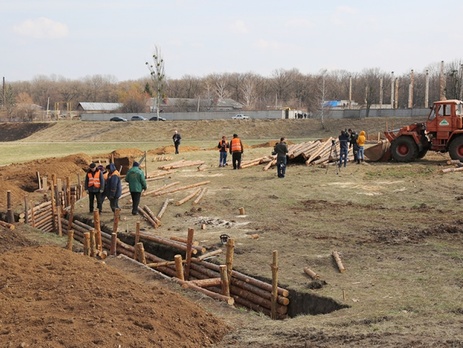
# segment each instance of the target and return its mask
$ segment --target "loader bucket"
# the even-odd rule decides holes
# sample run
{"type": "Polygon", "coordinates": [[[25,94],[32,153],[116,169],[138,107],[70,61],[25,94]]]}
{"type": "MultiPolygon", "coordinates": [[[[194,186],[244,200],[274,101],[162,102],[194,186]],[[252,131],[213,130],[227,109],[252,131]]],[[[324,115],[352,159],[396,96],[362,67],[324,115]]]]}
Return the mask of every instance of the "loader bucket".
{"type": "Polygon", "coordinates": [[[391,158],[390,144],[388,140],[383,140],[378,143],[377,144],[367,148],[364,151],[365,156],[371,161],[374,162],[382,162],[389,161],[391,158]]]}

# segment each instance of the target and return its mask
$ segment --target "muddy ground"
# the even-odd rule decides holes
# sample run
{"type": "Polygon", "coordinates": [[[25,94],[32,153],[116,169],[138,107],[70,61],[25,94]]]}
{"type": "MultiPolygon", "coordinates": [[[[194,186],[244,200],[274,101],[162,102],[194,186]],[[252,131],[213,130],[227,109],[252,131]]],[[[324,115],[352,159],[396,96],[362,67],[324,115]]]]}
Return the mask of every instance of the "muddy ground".
{"type": "MultiPolygon", "coordinates": [[[[115,346],[130,347],[153,346],[174,346],[259,347],[322,347],[345,346],[416,347],[463,347],[463,263],[460,173],[441,173],[449,157],[444,154],[429,154],[422,160],[413,164],[379,163],[350,164],[345,168],[311,166],[295,163],[289,164],[286,178],[278,180],[275,170],[264,171],[262,165],[236,171],[218,167],[218,154],[214,147],[217,134],[235,132],[245,135],[245,160],[270,154],[269,145],[283,133],[289,140],[339,134],[337,130],[349,127],[367,129],[371,135],[382,129],[384,120],[359,125],[357,120],[342,125],[337,121],[323,127],[311,120],[295,123],[277,121],[265,123],[253,120],[248,123],[216,122],[198,123],[156,124],[157,129],[137,129],[124,125],[99,125],[100,141],[105,133],[133,132],[149,141],[155,133],[160,147],[154,146],[146,164],[150,172],[157,173],[161,165],[182,159],[204,161],[207,169],[199,171],[196,166],[177,169],[166,177],[149,182],[149,190],[175,182],[185,185],[208,180],[207,191],[200,204],[170,204],[162,220],[162,226],[155,231],[145,221],[141,221],[142,229],[164,236],[186,236],[188,228],[195,228],[195,239],[208,249],[220,247],[220,234],[226,233],[236,241],[235,269],[263,279],[271,279],[272,250],[278,251],[280,285],[290,289],[293,303],[291,319],[273,321],[261,314],[227,306],[181,289],[117,258],[110,258],[104,263],[62,250],[62,240],[18,226],[17,233],[2,229],[0,242],[3,279],[8,279],[0,288],[2,299],[0,342],[2,346],[71,347],[115,346]],[[186,136],[180,155],[174,156],[168,142],[173,128],[179,128],[186,136]],[[340,273],[331,255],[334,250],[340,254],[346,270],[340,273]],[[303,272],[305,266],[320,274],[314,281],[303,272]],[[173,159],[162,161],[154,154],[160,150],[173,159]],[[239,215],[239,208],[244,208],[246,215],[239,215]],[[176,327],[170,320],[184,325],[176,327]],[[101,328],[96,334],[93,327],[101,328]]],[[[64,177],[84,170],[92,156],[83,153],[71,155],[64,163],[62,159],[48,159],[0,168],[1,190],[0,204],[5,208],[5,188],[12,190],[15,197],[33,189],[35,170],[64,177]]],[[[142,203],[157,211],[165,200],[179,201],[192,191],[184,191],[162,196],[143,196],[142,203]]],[[[73,141],[67,133],[60,139],[54,125],[20,141],[73,141]]],[[[122,217],[119,233],[133,232],[138,217],[130,216],[130,200],[121,199],[122,217]]],[[[87,200],[77,203],[77,214],[89,219],[87,200]]],[[[113,217],[106,201],[102,218],[103,223],[111,226],[113,217]]],[[[126,149],[137,159],[141,151],[122,144],[119,150],[126,149]]],[[[38,204],[44,194],[28,193],[38,204]]],[[[16,200],[17,211],[22,205],[16,200]]]]}

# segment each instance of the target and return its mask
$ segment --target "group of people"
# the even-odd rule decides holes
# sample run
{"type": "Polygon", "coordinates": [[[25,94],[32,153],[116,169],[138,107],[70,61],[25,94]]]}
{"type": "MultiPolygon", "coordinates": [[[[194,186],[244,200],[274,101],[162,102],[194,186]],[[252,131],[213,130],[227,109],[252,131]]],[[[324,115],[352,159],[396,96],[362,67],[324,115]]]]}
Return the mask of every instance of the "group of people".
{"type": "MultiPolygon", "coordinates": [[[[102,214],[104,199],[108,198],[112,212],[119,208],[119,199],[122,194],[122,185],[119,171],[116,168],[114,163],[107,165],[106,169],[101,165],[97,166],[93,161],[89,166],[85,180],[85,189],[89,196],[89,212],[93,214],[95,201],[96,201],[98,211],[102,214]]],[[[146,179],[144,173],[139,167],[139,163],[134,161],[132,168],[128,170],[125,176],[125,180],[129,185],[129,189],[132,200],[132,214],[137,215],[142,192],[147,189],[146,179]]]]}
{"type": "MultiPolygon", "coordinates": [[[[113,162],[104,168],[102,165],[97,166],[93,161],[89,166],[85,180],[85,189],[89,196],[89,212],[93,213],[95,199],[97,204],[97,208],[101,214],[105,197],[110,201],[110,207],[113,212],[119,208],[119,199],[122,193],[122,187],[120,175],[113,162]]],[[[357,164],[361,163],[364,159],[365,131],[361,131],[358,135],[352,128],[347,130],[342,130],[339,136],[340,148],[339,166],[346,167],[349,148],[353,148],[354,159],[357,164]]],[[[228,165],[227,160],[228,152],[232,157],[233,169],[241,169],[242,154],[244,153],[244,148],[241,140],[237,134],[233,134],[233,139],[229,142],[224,134],[216,147],[219,149],[219,167],[224,167],[228,165]]],[[[142,192],[147,190],[146,178],[143,171],[141,170],[138,162],[134,162],[132,168],[126,173],[125,180],[129,185],[129,189],[132,200],[132,214],[137,215],[142,192]]],[[[276,155],[276,165],[278,178],[284,178],[286,174],[288,148],[285,137],[281,137],[279,142],[276,143],[273,150],[273,155],[276,155]]],[[[175,146],[175,153],[179,154],[179,147],[181,139],[180,133],[176,130],[172,138],[175,146]]]]}
{"type": "Polygon", "coordinates": [[[222,136],[222,138],[219,142],[217,146],[219,150],[219,167],[224,167],[229,164],[227,164],[227,155],[229,152],[232,156],[233,169],[241,169],[241,165],[242,155],[244,152],[244,148],[241,140],[237,134],[233,134],[233,139],[229,142],[227,141],[226,136],[222,136]]]}
{"type": "Polygon", "coordinates": [[[339,167],[343,166],[346,167],[347,163],[347,159],[349,150],[352,146],[354,157],[354,161],[358,164],[364,161],[364,148],[366,140],[366,135],[365,131],[361,131],[358,135],[352,128],[347,130],[342,130],[338,138],[340,144],[340,148],[339,167]]]}

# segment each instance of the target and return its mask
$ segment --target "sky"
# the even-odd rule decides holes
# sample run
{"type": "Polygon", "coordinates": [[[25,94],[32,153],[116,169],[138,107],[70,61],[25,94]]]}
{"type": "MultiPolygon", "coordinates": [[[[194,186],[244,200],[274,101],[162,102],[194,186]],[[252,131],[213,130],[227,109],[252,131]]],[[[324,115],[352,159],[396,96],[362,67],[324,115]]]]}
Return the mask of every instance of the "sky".
{"type": "Polygon", "coordinates": [[[112,77],[119,81],[136,80],[150,76],[146,62],[153,63],[152,56],[156,47],[161,51],[167,78],[202,77],[212,74],[235,73],[252,73],[270,78],[276,71],[296,69],[303,74],[318,74],[325,71],[345,70],[351,73],[360,73],[366,69],[376,68],[399,75],[408,73],[412,69],[419,73],[432,65],[463,60],[463,32],[462,27],[463,1],[451,0],[388,0],[330,0],[324,1],[302,0],[107,0],[0,0],[0,75],[8,81],[29,81],[40,77],[76,79],[97,75],[112,77]]]}

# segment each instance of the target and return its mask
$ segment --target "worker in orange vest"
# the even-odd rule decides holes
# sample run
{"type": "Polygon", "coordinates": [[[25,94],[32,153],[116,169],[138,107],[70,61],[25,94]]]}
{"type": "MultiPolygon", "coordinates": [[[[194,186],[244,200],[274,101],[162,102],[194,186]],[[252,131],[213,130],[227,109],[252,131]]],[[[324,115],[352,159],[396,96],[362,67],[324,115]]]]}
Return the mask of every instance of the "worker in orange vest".
{"type": "Polygon", "coordinates": [[[93,161],[89,166],[85,180],[85,189],[89,196],[89,213],[93,213],[94,209],[94,202],[96,198],[97,203],[97,207],[100,213],[102,212],[102,205],[101,194],[104,192],[105,182],[102,172],[97,168],[95,163],[93,161]]]}
{"type": "Polygon", "coordinates": [[[233,134],[233,138],[230,143],[230,151],[229,151],[232,156],[233,169],[241,169],[241,160],[243,152],[243,145],[237,134],[233,134]]]}

